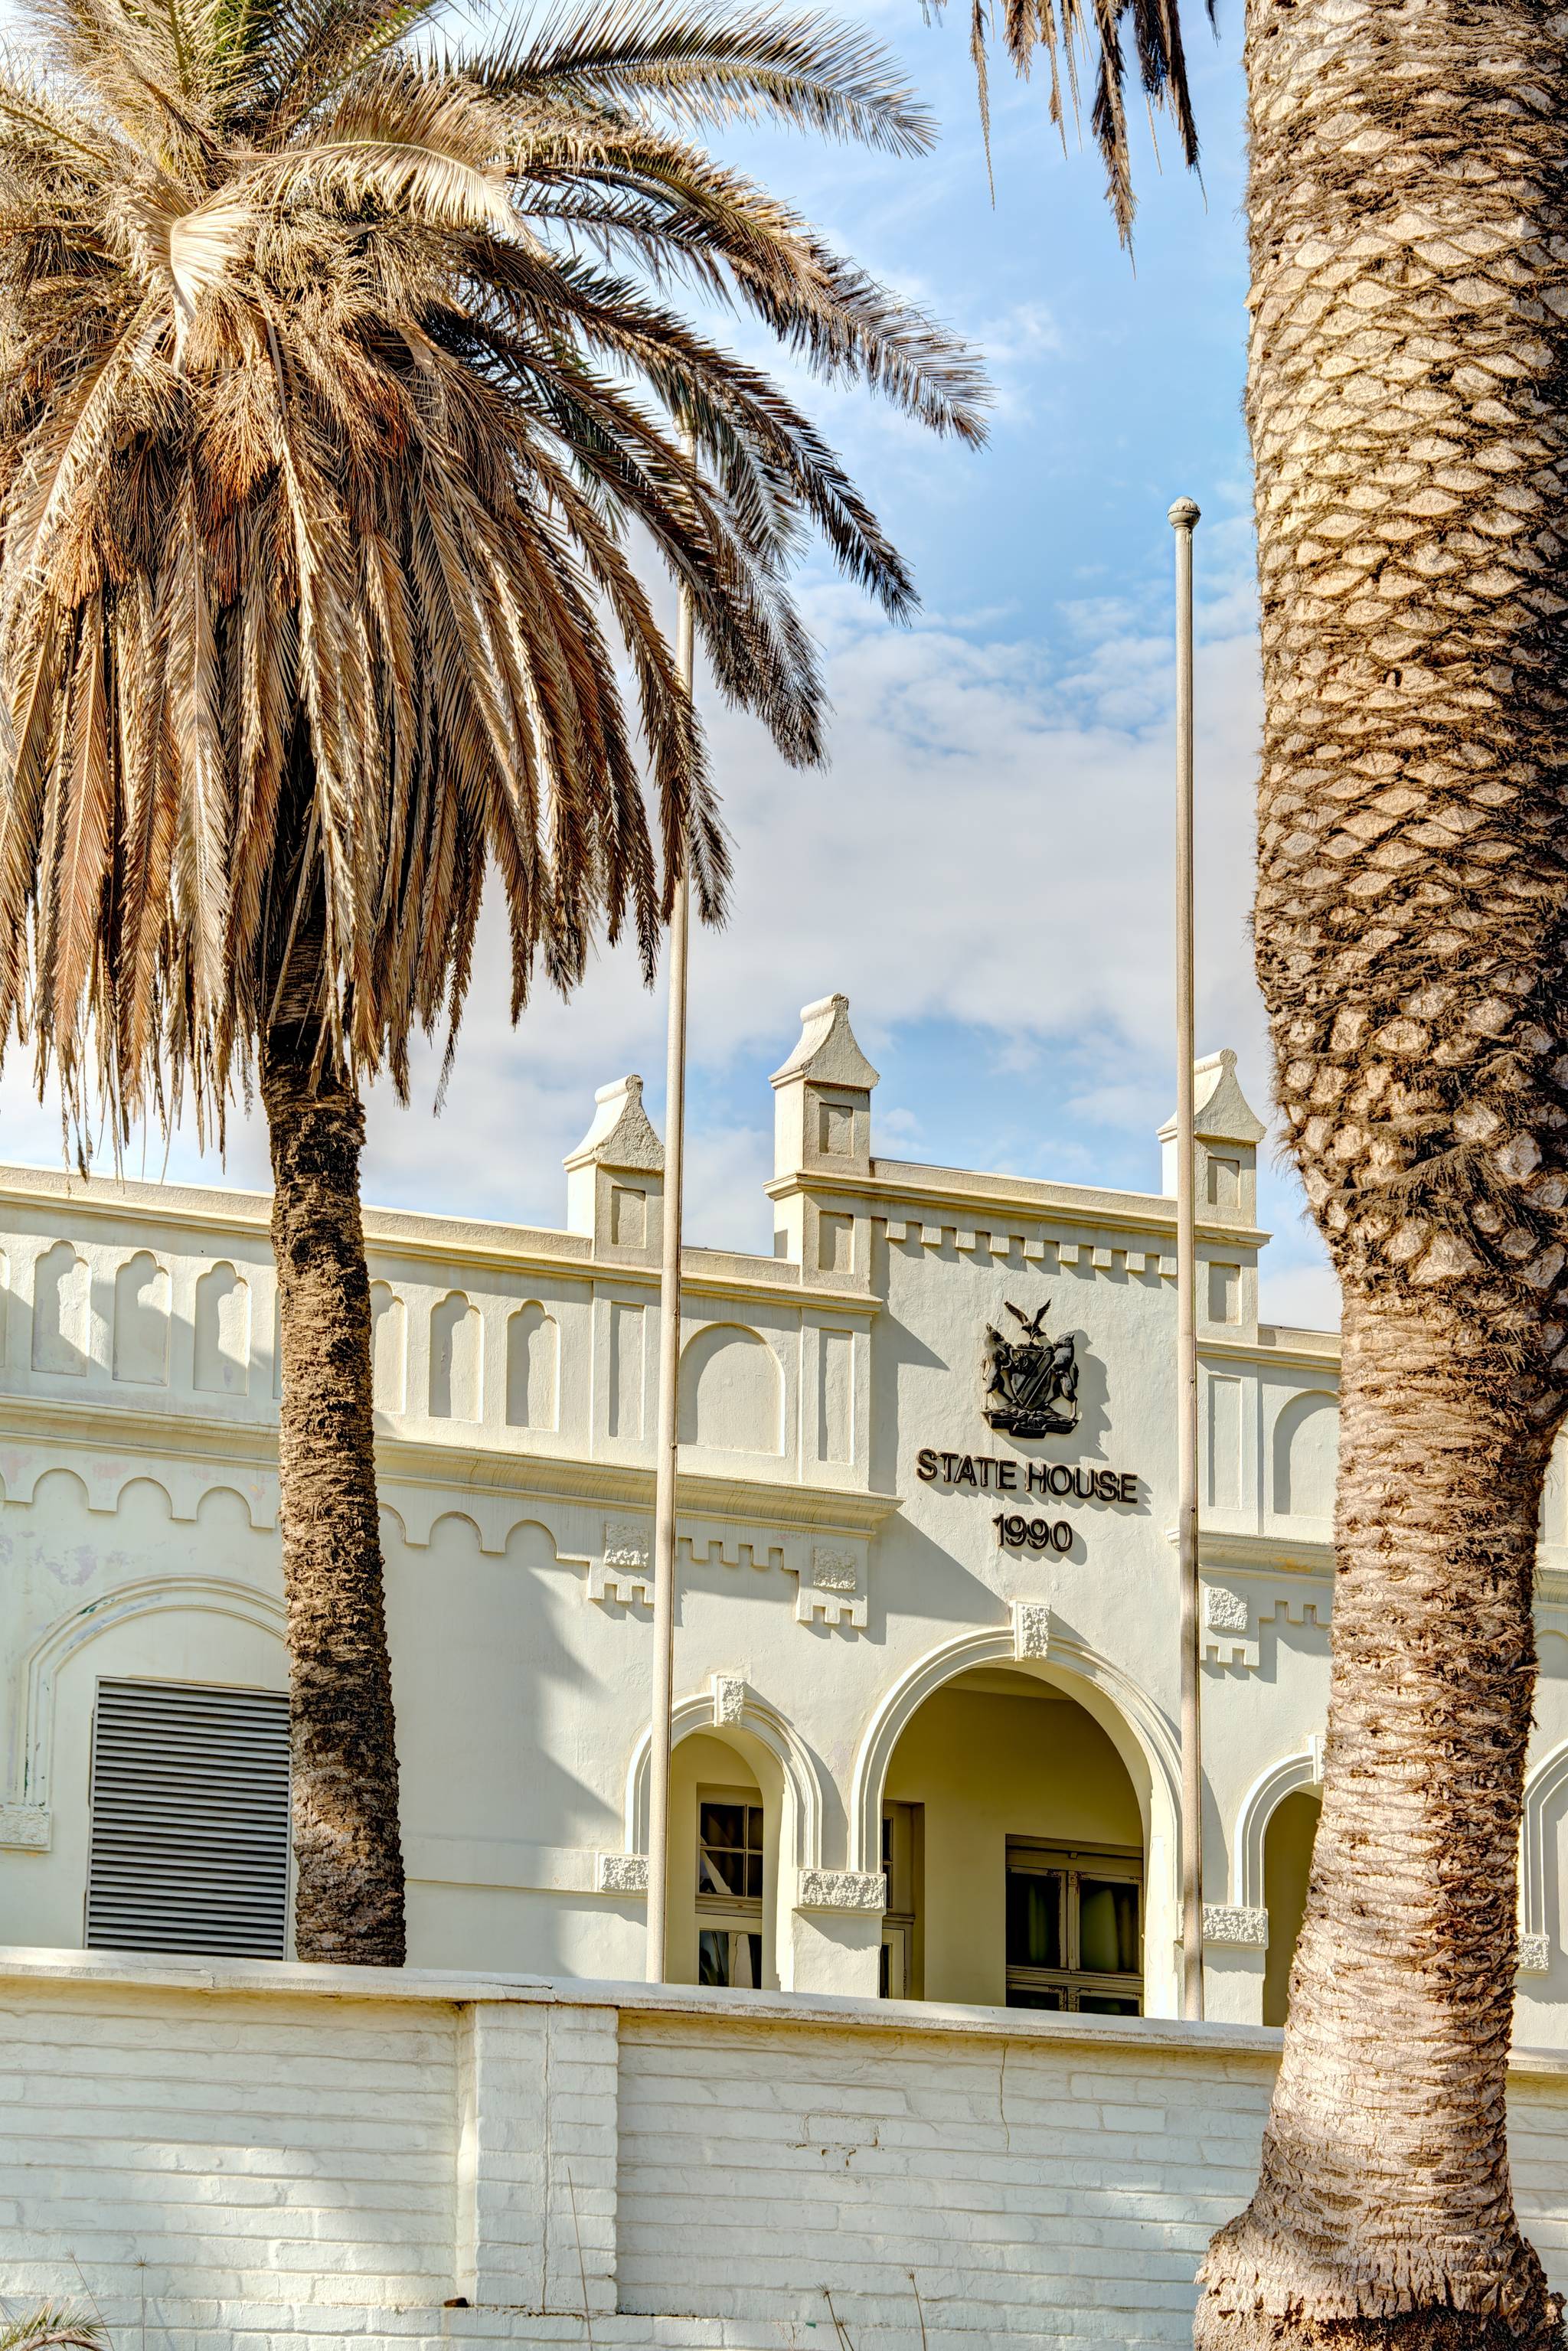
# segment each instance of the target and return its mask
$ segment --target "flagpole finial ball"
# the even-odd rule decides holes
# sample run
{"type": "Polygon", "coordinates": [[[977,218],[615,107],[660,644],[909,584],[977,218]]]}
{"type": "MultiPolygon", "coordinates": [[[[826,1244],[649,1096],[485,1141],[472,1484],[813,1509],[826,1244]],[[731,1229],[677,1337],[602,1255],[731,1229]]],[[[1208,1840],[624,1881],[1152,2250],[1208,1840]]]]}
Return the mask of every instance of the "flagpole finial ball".
{"type": "Polygon", "coordinates": [[[1167,519],[1174,528],[1190,530],[1200,518],[1200,509],[1195,501],[1186,496],[1176,500],[1168,509],[1167,519]]]}

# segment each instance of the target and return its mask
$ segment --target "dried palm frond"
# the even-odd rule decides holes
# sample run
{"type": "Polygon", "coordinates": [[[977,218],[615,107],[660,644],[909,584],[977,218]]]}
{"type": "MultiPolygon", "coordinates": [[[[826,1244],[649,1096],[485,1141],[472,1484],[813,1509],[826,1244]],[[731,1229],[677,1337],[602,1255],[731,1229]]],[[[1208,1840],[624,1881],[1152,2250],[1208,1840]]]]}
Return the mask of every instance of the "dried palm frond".
{"type": "MultiPolygon", "coordinates": [[[[1087,58],[1095,78],[1090,125],[1105,167],[1107,194],[1123,244],[1130,246],[1135,209],[1126,112],[1127,57],[1124,34],[1130,31],[1140,86],[1150,109],[1163,108],[1174,121],[1182,159],[1189,169],[1198,164],[1199,146],[1187,76],[1179,0],[1000,0],[1002,45],[1018,75],[1028,79],[1037,53],[1044,52],[1050,73],[1049,114],[1065,141],[1067,113],[1080,114],[1079,65],[1087,58]]],[[[983,134],[989,153],[988,55],[993,26],[993,0],[970,0],[970,53],[975,67],[983,134]]],[[[936,15],[941,15],[946,0],[928,0],[936,15]]],[[[1217,0],[1205,0],[1211,21],[1217,0]]]]}
{"type": "Polygon", "coordinates": [[[831,249],[789,208],[695,142],[702,128],[752,114],[911,154],[932,130],[874,44],[821,18],[619,0],[525,20],[486,49],[439,46],[444,0],[40,0],[41,45],[0,65],[0,1021],[30,1031],[78,1102],[96,1083],[124,1126],[165,1073],[209,1111],[273,1022],[308,1025],[343,1071],[406,1080],[411,1039],[460,1015],[485,876],[497,875],[509,922],[514,1014],[538,970],[563,990],[580,979],[595,938],[632,931],[647,970],[682,866],[710,918],[723,910],[727,854],[695,716],[634,560],[635,531],[689,593],[710,674],[798,762],[822,757],[822,683],[788,580],[804,538],[820,532],[845,572],[898,615],[914,601],[908,573],[830,446],[789,396],[681,315],[680,289],[751,314],[821,377],[862,382],[935,431],[977,441],[984,386],[966,350],[831,249]]]}
{"type": "Polygon", "coordinates": [[[64,2304],[42,2304],[17,2315],[0,2317],[0,2351],[107,2351],[108,2333],[99,2319],[64,2304]]]}

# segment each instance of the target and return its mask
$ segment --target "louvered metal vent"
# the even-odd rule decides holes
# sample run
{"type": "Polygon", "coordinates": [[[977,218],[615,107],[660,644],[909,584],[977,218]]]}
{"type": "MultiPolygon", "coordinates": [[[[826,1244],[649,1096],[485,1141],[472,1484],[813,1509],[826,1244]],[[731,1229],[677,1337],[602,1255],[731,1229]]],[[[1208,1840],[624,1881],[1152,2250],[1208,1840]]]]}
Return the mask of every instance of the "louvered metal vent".
{"type": "Polygon", "coordinates": [[[85,1941],[91,1948],[287,1957],[289,1838],[288,1705],[285,1694],[134,1680],[99,1681],[93,1736],[90,1853],[85,1941]]]}

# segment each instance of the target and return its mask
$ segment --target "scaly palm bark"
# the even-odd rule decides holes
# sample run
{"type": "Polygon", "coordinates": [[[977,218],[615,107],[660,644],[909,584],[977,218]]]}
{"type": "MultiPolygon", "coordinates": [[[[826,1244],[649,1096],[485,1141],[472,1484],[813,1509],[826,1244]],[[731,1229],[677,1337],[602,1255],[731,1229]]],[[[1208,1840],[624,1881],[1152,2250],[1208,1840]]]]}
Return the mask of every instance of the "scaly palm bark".
{"type": "Polygon", "coordinates": [[[1252,2],[1248,19],[1253,329],[1248,404],[1256,466],[1266,694],[1256,938],[1288,1136],[1343,1284],[1345,1321],[1333,1677],[1323,1807],[1259,2194],[1209,2252],[1199,2342],[1557,2345],[1561,2314],[1514,2218],[1504,2135],[1516,1954],[1516,1859],[1534,1675],[1532,1577],[1542,1479],[1567,1390],[1568,755],[1562,616],[1568,609],[1568,427],[1563,415],[1568,62],[1558,26],[1538,7],[1440,0],[1252,2]]]}
{"type": "Polygon", "coordinates": [[[365,1132],[363,1107],[350,1082],[317,1069],[310,1033],[279,1024],[269,1030],[260,1056],[259,1086],[268,1124],[275,1186],[271,1229],[279,1287],[282,1363],[279,1443],[282,1556],[292,1688],[296,1949],[301,1959],[401,1966],[406,1952],[396,1744],[376,1500],[369,1286],[360,1209],[359,1169],[365,1132]]]}
{"type": "MultiPolygon", "coordinates": [[[[1247,401],[1256,473],[1265,705],[1255,942],[1289,1143],[1343,1286],[1344,1343],[1332,1685],[1322,1811],[1257,2196],[1209,2248],[1195,2336],[1202,2347],[1560,2346],[1562,2314],[1513,2214],[1504,2125],[1515,1964],[1517,1835],[1534,1677],[1531,1576],[1545,1466],[1568,1399],[1568,716],[1562,617],[1568,612],[1568,59],[1560,22],[1531,0],[1247,0],[1252,334],[1247,401]]],[[[1178,42],[1165,0],[1135,0],[1093,19],[1102,70],[1095,120],[1124,234],[1132,221],[1119,26],[1131,19],[1145,89],[1169,99],[1194,155],[1178,42]]],[[[1084,26],[1075,0],[1060,28],[1048,1],[1005,16],[1017,62],[1084,26]]]]}
{"type": "Polygon", "coordinates": [[[862,381],[935,430],[978,438],[979,373],[954,339],[868,278],[764,190],[714,161],[692,134],[742,114],[918,153],[931,129],[873,44],[820,19],[685,10],[676,0],[611,0],[444,53],[433,39],[444,1],[39,0],[37,56],[0,59],[0,1030],[28,1029],[76,1104],[100,1092],[121,1132],[162,1077],[219,1119],[231,1079],[258,1069],[272,1144],[284,1343],[280,1510],[289,1610],[300,1952],[385,1963],[402,1952],[395,1751],[377,1544],[366,1280],[357,1190],[363,1082],[384,1067],[405,1091],[412,1036],[459,1022],[486,873],[495,875],[509,927],[514,1018],[538,967],[568,992],[595,941],[630,928],[650,975],[675,873],[685,866],[706,916],[722,912],[727,857],[693,706],[627,548],[634,527],[690,598],[710,674],[799,762],[821,758],[822,685],[788,575],[810,532],[895,615],[913,601],[908,572],[811,421],[766,377],[691,327],[672,298],[684,287],[748,310],[821,375],[862,381]]]}

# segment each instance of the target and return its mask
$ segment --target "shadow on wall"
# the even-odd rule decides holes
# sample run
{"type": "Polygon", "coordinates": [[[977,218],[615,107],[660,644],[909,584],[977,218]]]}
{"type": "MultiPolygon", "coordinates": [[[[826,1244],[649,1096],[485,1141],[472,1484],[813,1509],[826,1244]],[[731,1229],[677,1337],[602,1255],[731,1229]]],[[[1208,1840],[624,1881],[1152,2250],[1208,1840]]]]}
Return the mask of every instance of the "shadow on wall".
{"type": "Polygon", "coordinates": [[[419,1964],[606,1972],[585,1957],[585,1938],[596,1934],[609,1907],[589,1896],[580,1916],[567,1902],[505,1882],[521,1865],[520,1838],[552,1846],[618,1851],[622,1844],[620,1777],[624,1758],[601,1752],[589,1730],[581,1693],[600,1677],[593,1641],[605,1629],[601,1611],[582,1606],[580,1565],[559,1560],[549,1531],[532,1521],[512,1529],[504,1554],[483,1553],[473,1521],[455,1513],[435,1520],[428,1548],[407,1544],[394,1511],[382,1512],[389,1625],[406,1832],[443,1871],[412,1903],[419,1964]]]}

